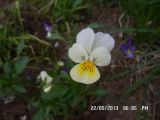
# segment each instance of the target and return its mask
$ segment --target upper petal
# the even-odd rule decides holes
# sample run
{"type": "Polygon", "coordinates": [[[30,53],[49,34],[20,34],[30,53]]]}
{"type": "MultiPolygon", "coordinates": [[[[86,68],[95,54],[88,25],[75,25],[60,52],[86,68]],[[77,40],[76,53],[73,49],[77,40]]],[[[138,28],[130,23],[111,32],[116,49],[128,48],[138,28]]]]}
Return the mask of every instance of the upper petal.
{"type": "Polygon", "coordinates": [[[53,78],[52,77],[48,75],[46,71],[41,71],[40,75],[36,78],[39,79],[43,80],[41,81],[46,81],[48,83],[52,82],[53,78]]]}
{"type": "Polygon", "coordinates": [[[94,32],[91,28],[88,28],[81,30],[78,34],[76,38],[76,42],[82,45],[86,50],[88,54],[90,54],[94,40],[94,32]]]}
{"type": "Polygon", "coordinates": [[[95,38],[94,43],[92,49],[93,50],[94,50],[99,47],[106,47],[107,48],[109,52],[114,48],[115,41],[109,34],[101,33],[103,32],[99,32],[95,34],[95,38]]]}
{"type": "Polygon", "coordinates": [[[127,53],[129,49],[127,45],[125,44],[121,44],[119,48],[123,51],[121,52],[124,52],[126,54],[127,53]]]}
{"type": "Polygon", "coordinates": [[[76,43],[74,44],[73,44],[71,48],[69,48],[68,56],[72,59],[71,60],[75,62],[76,63],[80,63],[85,60],[88,59],[88,55],[86,51],[81,44],[76,43]]]}
{"type": "Polygon", "coordinates": [[[81,63],[76,65],[71,69],[70,74],[72,79],[77,82],[87,84],[91,84],[95,82],[100,78],[100,74],[98,70],[94,64],[94,66],[92,70],[90,70],[86,67],[85,69],[85,66],[82,64],[84,63],[81,63]]]}
{"type": "Polygon", "coordinates": [[[49,83],[51,83],[53,79],[52,77],[48,75],[46,78],[46,82],[49,83]]]}
{"type": "Polygon", "coordinates": [[[91,60],[98,66],[105,66],[109,64],[110,64],[111,58],[111,56],[107,49],[104,47],[100,47],[96,49],[91,53],[90,57],[90,61],[91,60]]]}
{"type": "Polygon", "coordinates": [[[39,77],[38,75],[37,79],[41,79],[43,82],[45,80],[47,76],[47,72],[45,71],[41,71],[39,77]]]}

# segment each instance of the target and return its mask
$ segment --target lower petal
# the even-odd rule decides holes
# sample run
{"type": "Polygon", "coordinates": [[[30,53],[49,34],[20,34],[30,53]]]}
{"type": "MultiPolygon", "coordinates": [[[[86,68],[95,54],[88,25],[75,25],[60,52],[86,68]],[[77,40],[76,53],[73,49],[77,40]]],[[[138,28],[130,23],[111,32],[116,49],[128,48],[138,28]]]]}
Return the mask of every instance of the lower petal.
{"type": "Polygon", "coordinates": [[[83,62],[83,63],[78,64],[73,67],[70,72],[71,78],[75,81],[81,83],[87,84],[91,84],[95,82],[100,78],[100,74],[96,66],[93,64],[93,67],[92,64],[90,69],[90,66],[86,66],[85,63],[87,62],[83,62]]]}
{"type": "Polygon", "coordinates": [[[49,84],[48,86],[48,84],[43,87],[44,92],[49,92],[51,90],[52,86],[49,84]]]}

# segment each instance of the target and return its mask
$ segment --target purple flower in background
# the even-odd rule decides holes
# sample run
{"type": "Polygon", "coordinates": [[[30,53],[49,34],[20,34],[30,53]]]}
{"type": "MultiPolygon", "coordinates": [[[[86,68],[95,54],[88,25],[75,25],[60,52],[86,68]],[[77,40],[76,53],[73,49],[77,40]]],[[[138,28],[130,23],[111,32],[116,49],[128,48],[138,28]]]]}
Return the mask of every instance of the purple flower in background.
{"type": "Polygon", "coordinates": [[[45,31],[47,32],[51,32],[51,30],[52,26],[50,24],[46,23],[44,23],[45,31]]]}
{"type": "Polygon", "coordinates": [[[47,33],[46,37],[49,38],[51,37],[51,33],[52,27],[49,23],[44,23],[44,26],[45,30],[47,33]]]}
{"type": "Polygon", "coordinates": [[[124,54],[126,54],[128,58],[133,59],[134,57],[135,45],[134,47],[133,40],[130,38],[129,37],[126,44],[122,44],[121,43],[120,48],[124,54]]]}
{"type": "Polygon", "coordinates": [[[27,77],[27,81],[28,80],[34,81],[34,76],[32,75],[28,75],[27,77]]]}

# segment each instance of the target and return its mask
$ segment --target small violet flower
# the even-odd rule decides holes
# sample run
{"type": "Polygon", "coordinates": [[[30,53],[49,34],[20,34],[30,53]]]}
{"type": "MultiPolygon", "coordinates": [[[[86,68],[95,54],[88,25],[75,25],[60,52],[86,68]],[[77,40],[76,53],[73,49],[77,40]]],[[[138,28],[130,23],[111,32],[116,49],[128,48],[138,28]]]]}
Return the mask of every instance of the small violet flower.
{"type": "Polygon", "coordinates": [[[64,66],[65,67],[62,67],[61,71],[67,74],[69,71],[69,69],[68,68],[64,66]]]}
{"type": "Polygon", "coordinates": [[[34,76],[32,75],[28,75],[27,78],[27,80],[34,81],[34,76]]]}
{"type": "Polygon", "coordinates": [[[46,23],[44,23],[44,26],[45,30],[47,33],[46,37],[49,38],[51,37],[51,33],[52,27],[50,24],[46,23]]]}
{"type": "Polygon", "coordinates": [[[120,48],[124,54],[126,54],[129,59],[133,59],[135,57],[134,53],[135,49],[135,47],[131,38],[128,39],[126,44],[122,44],[121,43],[120,48]]]}

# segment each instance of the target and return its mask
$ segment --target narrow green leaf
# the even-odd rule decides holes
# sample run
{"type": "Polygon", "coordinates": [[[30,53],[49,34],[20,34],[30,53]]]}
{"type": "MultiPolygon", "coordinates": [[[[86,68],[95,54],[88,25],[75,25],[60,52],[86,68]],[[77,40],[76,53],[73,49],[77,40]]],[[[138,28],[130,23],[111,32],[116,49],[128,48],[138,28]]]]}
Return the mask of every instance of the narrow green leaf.
{"type": "Polygon", "coordinates": [[[107,91],[106,89],[101,88],[97,88],[95,92],[96,96],[101,97],[105,95],[106,95],[107,91]]]}
{"type": "Polygon", "coordinates": [[[100,23],[93,23],[87,26],[93,29],[102,28],[106,28],[107,27],[108,29],[108,26],[104,24],[100,23]]]}
{"type": "Polygon", "coordinates": [[[49,100],[53,99],[54,98],[58,98],[59,96],[59,98],[66,94],[66,93],[68,90],[65,86],[59,85],[55,86],[52,86],[51,92],[50,90],[48,93],[46,93],[42,94],[42,98],[49,100]]]}
{"type": "Polygon", "coordinates": [[[3,67],[3,69],[6,75],[9,75],[11,72],[11,66],[9,62],[6,62],[3,67]]]}
{"type": "Polygon", "coordinates": [[[45,109],[41,108],[33,117],[33,120],[45,120],[45,113],[46,113],[45,109]]]}
{"type": "Polygon", "coordinates": [[[133,92],[135,90],[143,84],[145,83],[146,84],[150,83],[151,81],[155,80],[155,77],[160,74],[160,66],[155,67],[148,75],[147,75],[141,79],[136,81],[132,86],[127,88],[124,93],[123,96],[126,96],[133,92]]]}
{"type": "Polygon", "coordinates": [[[80,5],[81,5],[82,1],[83,0],[76,0],[73,2],[73,6],[74,8],[80,5]]]}
{"type": "Polygon", "coordinates": [[[20,57],[18,57],[18,60],[17,58],[15,65],[15,69],[18,74],[22,73],[25,68],[27,65],[29,61],[28,57],[24,56],[20,57]]]}
{"type": "Polygon", "coordinates": [[[21,85],[16,84],[18,85],[13,85],[12,88],[16,91],[20,93],[26,93],[28,91],[21,85]]]}
{"type": "Polygon", "coordinates": [[[51,40],[66,40],[58,33],[52,33],[52,36],[48,38],[51,40]]]}
{"type": "Polygon", "coordinates": [[[25,43],[23,39],[18,46],[17,49],[17,54],[19,55],[22,51],[24,47],[24,43],[25,43]]]}

